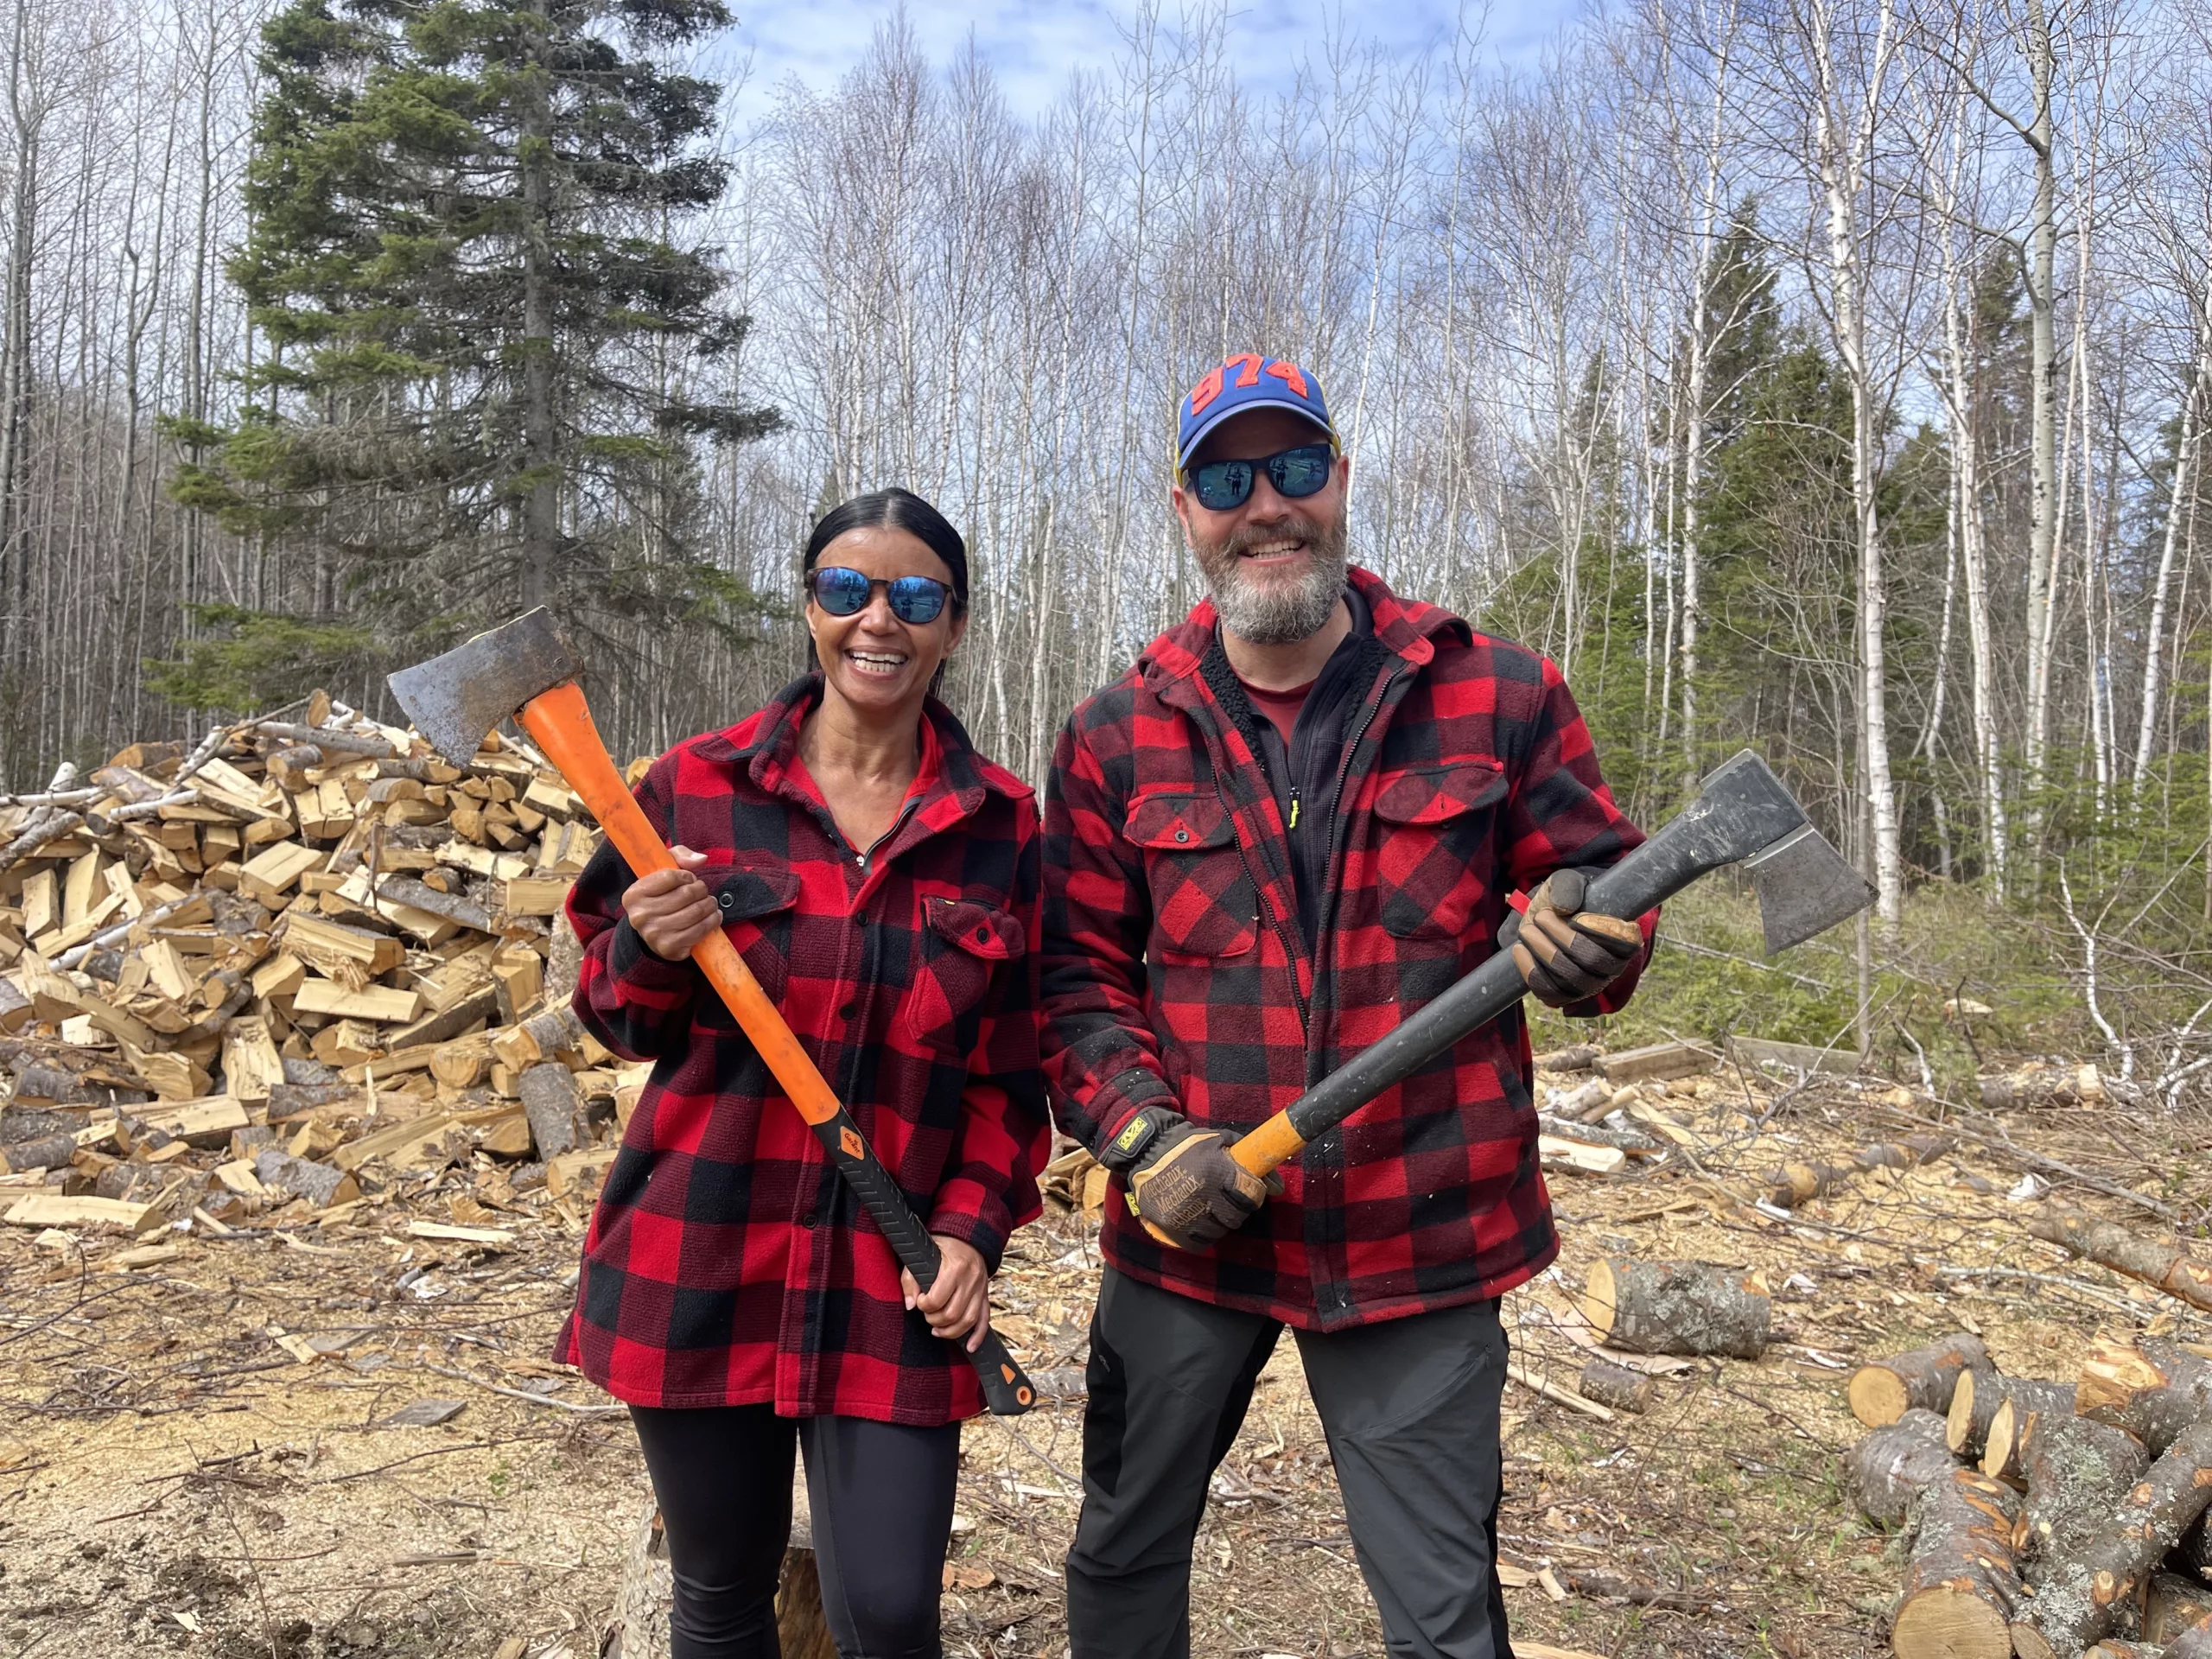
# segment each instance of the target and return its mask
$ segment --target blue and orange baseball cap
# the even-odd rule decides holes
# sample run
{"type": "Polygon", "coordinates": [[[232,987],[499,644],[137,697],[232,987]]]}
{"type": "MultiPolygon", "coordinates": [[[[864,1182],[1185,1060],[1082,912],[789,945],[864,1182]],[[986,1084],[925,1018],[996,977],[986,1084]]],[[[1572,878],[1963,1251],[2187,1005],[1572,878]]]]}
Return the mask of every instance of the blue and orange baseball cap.
{"type": "Polygon", "coordinates": [[[1202,378],[1182,401],[1179,410],[1177,472],[1186,471],[1192,455],[1208,434],[1230,417],[1257,408],[1284,409],[1309,419],[1326,435],[1334,448],[1341,445],[1317,378],[1286,359],[1267,359],[1249,352],[1230,359],[1202,378]]]}

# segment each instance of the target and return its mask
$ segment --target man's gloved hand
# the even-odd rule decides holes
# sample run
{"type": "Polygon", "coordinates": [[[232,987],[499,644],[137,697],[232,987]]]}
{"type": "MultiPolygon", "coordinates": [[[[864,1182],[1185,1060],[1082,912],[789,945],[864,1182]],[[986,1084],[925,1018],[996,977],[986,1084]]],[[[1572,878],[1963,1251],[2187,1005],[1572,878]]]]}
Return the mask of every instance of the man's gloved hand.
{"type": "Polygon", "coordinates": [[[1124,1171],[1131,1209],[1147,1227],[1179,1249],[1198,1250],[1214,1243],[1255,1213],[1267,1196],[1282,1191],[1280,1176],[1258,1177],[1243,1169],[1227,1153],[1234,1135],[1194,1125],[1179,1114],[1164,1107],[1147,1107],[1133,1118],[1107,1148],[1102,1160],[1109,1168],[1124,1171]]]}
{"type": "Polygon", "coordinates": [[[1594,997],[1638,957],[1643,943],[1637,922],[1581,912],[1588,883],[1580,871],[1557,870],[1531,895],[1525,917],[1510,911],[1498,932],[1499,945],[1509,950],[1531,993],[1548,1006],[1560,1009],[1594,997]]]}

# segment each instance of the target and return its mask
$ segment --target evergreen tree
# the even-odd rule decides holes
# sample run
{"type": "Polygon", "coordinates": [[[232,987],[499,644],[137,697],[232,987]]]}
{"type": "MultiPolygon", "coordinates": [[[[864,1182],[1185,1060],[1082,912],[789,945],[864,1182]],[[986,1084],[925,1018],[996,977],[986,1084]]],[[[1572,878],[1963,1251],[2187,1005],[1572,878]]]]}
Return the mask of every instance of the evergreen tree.
{"type": "MultiPolygon", "coordinates": [[[[393,650],[419,651],[524,606],[549,603],[584,635],[690,624],[740,632],[761,606],[695,546],[697,442],[747,441],[776,429],[778,415],[724,397],[749,320],[722,307],[714,251],[674,239],[725,188],[727,165],[702,153],[719,88],[662,68],[659,59],[728,22],[720,0],[296,0],[264,27],[264,94],[245,193],[253,229],[230,264],[268,349],[245,375],[245,413],[235,429],[176,428],[200,460],[181,469],[175,492],[240,534],[264,537],[315,623],[368,622],[393,650]]],[[[165,690],[198,702],[202,682],[200,650],[168,669],[165,690]]],[[[236,682],[245,630],[230,616],[225,673],[236,682]]]]}

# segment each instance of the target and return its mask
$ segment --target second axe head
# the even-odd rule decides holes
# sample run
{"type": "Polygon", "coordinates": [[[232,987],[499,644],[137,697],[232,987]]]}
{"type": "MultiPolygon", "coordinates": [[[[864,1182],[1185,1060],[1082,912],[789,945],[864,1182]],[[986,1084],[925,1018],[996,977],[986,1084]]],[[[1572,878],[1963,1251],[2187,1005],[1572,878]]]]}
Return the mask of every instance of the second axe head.
{"type": "Polygon", "coordinates": [[[456,766],[467,766],[486,735],[533,697],[579,676],[580,664],[555,626],[549,611],[541,607],[428,661],[391,675],[388,683],[405,713],[442,758],[456,766]]]}

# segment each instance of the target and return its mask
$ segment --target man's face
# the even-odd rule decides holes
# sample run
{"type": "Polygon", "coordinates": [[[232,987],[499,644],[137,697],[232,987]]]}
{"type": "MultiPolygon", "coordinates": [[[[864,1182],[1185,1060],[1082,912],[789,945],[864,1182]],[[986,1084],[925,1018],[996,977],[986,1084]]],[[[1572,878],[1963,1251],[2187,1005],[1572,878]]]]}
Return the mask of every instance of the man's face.
{"type": "MultiPolygon", "coordinates": [[[[1322,629],[1333,613],[1345,579],[1349,457],[1337,457],[1325,487],[1312,496],[1288,500],[1278,493],[1263,469],[1257,472],[1249,497],[1241,505],[1221,512],[1210,510],[1179,480],[1172,499],[1225,628],[1255,645],[1284,645],[1306,639],[1322,629]]],[[[1286,410],[1256,410],[1236,416],[1211,432],[1192,457],[1191,467],[1221,459],[1260,460],[1292,448],[1326,440],[1319,428],[1286,410]]]]}

